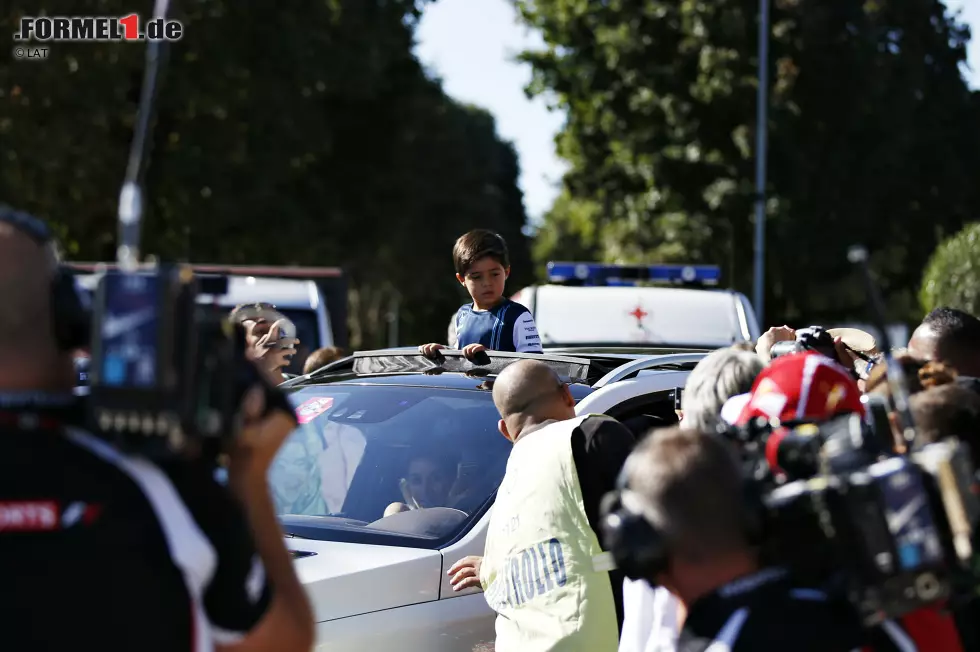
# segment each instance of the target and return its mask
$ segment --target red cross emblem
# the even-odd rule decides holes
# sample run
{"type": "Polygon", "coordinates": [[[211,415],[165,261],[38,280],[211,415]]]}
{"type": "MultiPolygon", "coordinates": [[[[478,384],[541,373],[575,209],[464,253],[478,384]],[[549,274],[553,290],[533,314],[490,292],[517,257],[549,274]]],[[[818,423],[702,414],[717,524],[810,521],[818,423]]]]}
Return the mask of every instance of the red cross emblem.
{"type": "Polygon", "coordinates": [[[633,316],[637,321],[637,326],[642,329],[642,320],[649,314],[643,310],[642,306],[638,305],[635,309],[627,314],[633,316]]]}

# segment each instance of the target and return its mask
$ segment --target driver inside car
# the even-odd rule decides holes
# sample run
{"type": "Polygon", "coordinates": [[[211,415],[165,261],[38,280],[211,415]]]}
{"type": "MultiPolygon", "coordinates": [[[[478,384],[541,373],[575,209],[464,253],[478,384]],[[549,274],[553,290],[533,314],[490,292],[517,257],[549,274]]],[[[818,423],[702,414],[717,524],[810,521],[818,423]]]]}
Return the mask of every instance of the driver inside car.
{"type": "Polygon", "coordinates": [[[465,489],[461,484],[454,460],[447,456],[424,453],[413,456],[409,463],[406,476],[399,481],[404,502],[394,502],[385,509],[384,517],[414,509],[436,507],[453,507],[465,489]]]}

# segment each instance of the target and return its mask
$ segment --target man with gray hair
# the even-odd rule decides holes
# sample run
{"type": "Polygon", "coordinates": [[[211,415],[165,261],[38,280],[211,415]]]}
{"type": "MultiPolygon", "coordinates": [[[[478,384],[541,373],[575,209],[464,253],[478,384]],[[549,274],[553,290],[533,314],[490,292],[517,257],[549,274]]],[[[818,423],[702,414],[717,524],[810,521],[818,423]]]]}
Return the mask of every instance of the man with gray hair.
{"type": "Polygon", "coordinates": [[[722,420],[721,415],[722,408],[731,397],[749,393],[755,380],[765,366],[759,355],[732,347],[714,351],[701,360],[689,376],[685,385],[681,403],[683,424],[688,428],[701,431],[713,431],[722,420]]]}

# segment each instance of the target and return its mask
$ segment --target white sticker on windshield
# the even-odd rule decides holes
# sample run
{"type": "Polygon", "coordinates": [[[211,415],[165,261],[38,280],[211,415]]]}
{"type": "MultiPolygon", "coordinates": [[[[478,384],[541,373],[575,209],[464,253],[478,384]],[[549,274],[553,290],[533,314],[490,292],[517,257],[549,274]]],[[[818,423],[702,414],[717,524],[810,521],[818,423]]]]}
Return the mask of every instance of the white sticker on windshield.
{"type": "Polygon", "coordinates": [[[330,409],[333,404],[333,397],[316,397],[305,402],[296,408],[296,413],[298,424],[306,424],[330,409]]]}

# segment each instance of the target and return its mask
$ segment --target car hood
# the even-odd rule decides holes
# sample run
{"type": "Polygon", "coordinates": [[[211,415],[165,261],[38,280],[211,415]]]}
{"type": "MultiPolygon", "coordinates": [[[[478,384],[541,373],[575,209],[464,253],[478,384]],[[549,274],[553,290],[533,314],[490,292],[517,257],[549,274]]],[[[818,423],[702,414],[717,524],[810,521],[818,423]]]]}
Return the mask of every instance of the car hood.
{"type": "Polygon", "coordinates": [[[437,551],[403,547],[324,541],[288,537],[286,543],[296,556],[295,563],[297,573],[311,599],[317,623],[386,609],[438,600],[442,568],[442,555],[437,551]]]}

